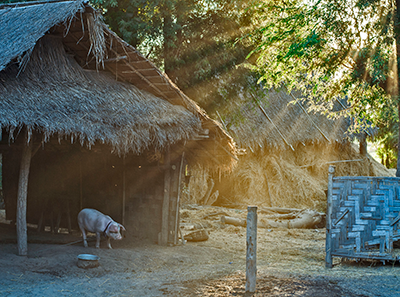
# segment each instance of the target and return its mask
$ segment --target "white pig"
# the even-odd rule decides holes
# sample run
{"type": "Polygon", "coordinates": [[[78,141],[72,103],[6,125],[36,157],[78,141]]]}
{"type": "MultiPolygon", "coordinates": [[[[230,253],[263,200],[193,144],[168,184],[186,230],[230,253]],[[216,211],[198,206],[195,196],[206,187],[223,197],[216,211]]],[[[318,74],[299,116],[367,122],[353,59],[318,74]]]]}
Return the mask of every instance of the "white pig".
{"type": "Polygon", "coordinates": [[[105,215],[98,211],[94,209],[87,208],[80,211],[78,215],[78,220],[79,228],[81,229],[83,238],[84,246],[88,247],[86,234],[86,230],[90,232],[96,233],[97,240],[96,243],[96,248],[100,248],[100,239],[102,232],[108,239],[107,243],[109,249],[112,249],[110,242],[111,237],[115,240],[121,240],[122,238],[120,233],[120,229],[125,230],[124,226],[116,222],[109,216],[105,215]]]}

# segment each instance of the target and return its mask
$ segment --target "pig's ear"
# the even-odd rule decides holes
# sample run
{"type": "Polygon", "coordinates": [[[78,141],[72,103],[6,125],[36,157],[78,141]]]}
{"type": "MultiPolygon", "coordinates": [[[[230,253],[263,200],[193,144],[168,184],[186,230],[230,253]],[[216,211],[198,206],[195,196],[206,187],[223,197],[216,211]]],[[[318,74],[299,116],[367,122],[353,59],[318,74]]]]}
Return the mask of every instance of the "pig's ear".
{"type": "Polygon", "coordinates": [[[122,229],[122,230],[126,231],[125,227],[123,225],[119,224],[118,224],[122,229]]]}

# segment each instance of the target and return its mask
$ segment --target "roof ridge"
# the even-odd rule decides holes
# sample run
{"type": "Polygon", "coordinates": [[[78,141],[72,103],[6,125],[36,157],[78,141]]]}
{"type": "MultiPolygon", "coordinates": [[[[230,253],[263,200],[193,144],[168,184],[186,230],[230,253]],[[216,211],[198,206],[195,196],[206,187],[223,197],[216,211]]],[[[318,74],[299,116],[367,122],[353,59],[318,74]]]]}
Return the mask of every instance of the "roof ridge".
{"type": "Polygon", "coordinates": [[[37,1],[30,1],[24,2],[8,3],[0,4],[0,9],[9,8],[21,7],[28,6],[36,5],[53,3],[64,2],[81,2],[85,4],[89,3],[89,1],[87,0],[45,0],[39,1],[41,0],[37,1]]]}

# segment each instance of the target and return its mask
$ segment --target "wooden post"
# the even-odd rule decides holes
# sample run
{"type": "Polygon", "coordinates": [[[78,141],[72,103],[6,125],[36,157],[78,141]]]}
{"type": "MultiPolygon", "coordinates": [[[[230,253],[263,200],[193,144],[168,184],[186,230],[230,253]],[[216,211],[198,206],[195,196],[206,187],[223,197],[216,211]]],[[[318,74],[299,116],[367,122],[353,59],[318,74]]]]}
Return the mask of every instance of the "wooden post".
{"type": "Polygon", "coordinates": [[[331,165],[329,167],[328,181],[327,202],[326,224],[326,254],[325,263],[327,268],[332,268],[332,240],[331,236],[332,218],[332,199],[333,179],[335,171],[335,166],[331,165]]]}
{"type": "MultiPolygon", "coordinates": [[[[180,199],[181,185],[181,177],[183,172],[183,168],[184,158],[185,152],[182,152],[182,155],[180,165],[178,181],[177,200],[176,210],[175,225],[174,240],[174,244],[177,245],[178,241],[179,220],[180,199]]],[[[182,240],[183,242],[183,237],[182,240]]]]}
{"type": "Polygon", "coordinates": [[[80,180],[79,184],[79,188],[80,200],[79,199],[80,205],[80,210],[84,209],[83,208],[83,192],[82,175],[82,159],[80,156],[79,169],[79,180],[80,180]]]}
{"type": "Polygon", "coordinates": [[[122,225],[126,226],[125,225],[125,216],[126,198],[126,181],[125,156],[123,158],[123,170],[122,185],[122,189],[123,193],[122,194],[122,225]]]}
{"type": "Polygon", "coordinates": [[[28,182],[30,166],[32,150],[32,146],[28,142],[28,136],[26,137],[22,153],[22,157],[20,166],[19,179],[18,189],[17,204],[16,223],[17,231],[17,239],[18,255],[23,256],[27,256],[28,251],[27,236],[27,227],[26,216],[27,200],[28,182]]]}
{"type": "Polygon", "coordinates": [[[171,179],[170,168],[170,150],[168,146],[165,153],[164,168],[164,192],[162,210],[162,220],[161,233],[159,237],[159,244],[162,245],[167,245],[168,241],[169,229],[169,213],[170,191],[170,183],[171,179]]]}
{"type": "Polygon", "coordinates": [[[245,291],[247,292],[254,293],[256,289],[256,278],[257,268],[256,263],[257,241],[257,206],[248,206],[247,225],[247,230],[246,245],[247,249],[246,258],[246,280],[245,291]]]}

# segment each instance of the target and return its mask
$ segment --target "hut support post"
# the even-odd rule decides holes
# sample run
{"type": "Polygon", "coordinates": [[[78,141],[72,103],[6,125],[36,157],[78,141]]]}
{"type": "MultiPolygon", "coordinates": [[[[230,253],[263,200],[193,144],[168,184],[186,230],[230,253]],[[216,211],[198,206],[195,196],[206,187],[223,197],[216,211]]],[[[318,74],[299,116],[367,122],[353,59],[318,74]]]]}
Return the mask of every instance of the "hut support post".
{"type": "Polygon", "coordinates": [[[325,266],[328,268],[332,268],[333,264],[332,263],[332,240],[331,236],[332,218],[332,199],[333,179],[335,171],[335,166],[331,165],[329,167],[328,181],[327,202],[326,224],[326,251],[325,266]]]}
{"type": "MultiPolygon", "coordinates": [[[[178,186],[177,201],[176,210],[175,225],[174,240],[174,244],[177,245],[178,241],[179,220],[180,199],[181,189],[181,178],[183,171],[183,167],[185,151],[182,154],[180,165],[178,181],[178,186]]],[[[183,237],[182,240],[183,242],[183,237]]]]}
{"type": "Polygon", "coordinates": [[[246,280],[245,291],[247,292],[254,293],[256,289],[256,278],[257,268],[256,263],[257,241],[257,206],[248,206],[247,223],[247,229],[246,244],[247,248],[246,259],[246,280]]]}
{"type": "Polygon", "coordinates": [[[170,149],[168,146],[167,149],[165,153],[164,172],[164,192],[162,210],[162,216],[161,233],[159,239],[159,244],[162,245],[167,245],[168,241],[169,229],[169,219],[170,185],[171,178],[170,169],[170,149]]]}
{"type": "Polygon", "coordinates": [[[125,225],[125,217],[126,199],[126,176],[125,155],[123,158],[123,165],[122,188],[123,193],[122,194],[122,225],[126,226],[125,225]]]}
{"type": "Polygon", "coordinates": [[[79,187],[80,201],[79,199],[80,205],[80,210],[84,209],[83,208],[83,191],[82,174],[82,159],[81,157],[79,164],[79,187]]]}
{"type": "Polygon", "coordinates": [[[23,256],[27,256],[28,251],[27,236],[27,225],[26,218],[27,200],[28,182],[30,166],[32,151],[32,146],[28,144],[28,139],[27,137],[22,153],[22,157],[20,167],[18,188],[16,221],[17,227],[17,239],[18,255],[23,256]]]}

